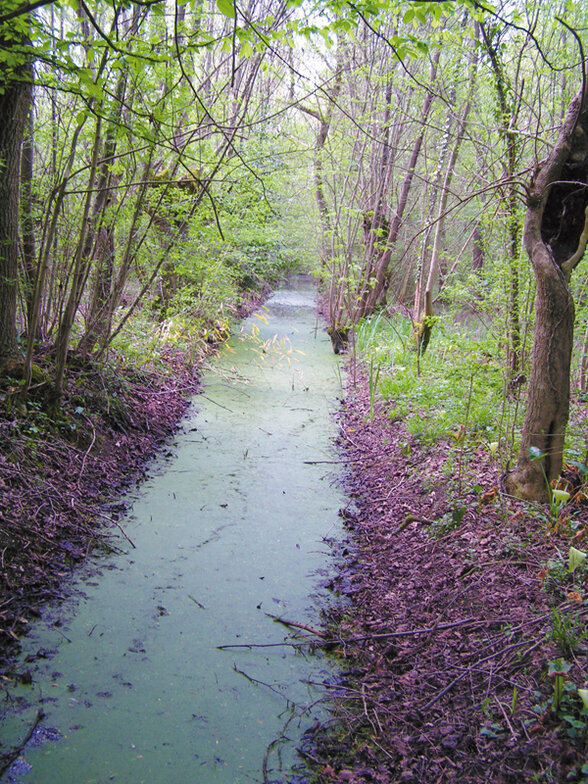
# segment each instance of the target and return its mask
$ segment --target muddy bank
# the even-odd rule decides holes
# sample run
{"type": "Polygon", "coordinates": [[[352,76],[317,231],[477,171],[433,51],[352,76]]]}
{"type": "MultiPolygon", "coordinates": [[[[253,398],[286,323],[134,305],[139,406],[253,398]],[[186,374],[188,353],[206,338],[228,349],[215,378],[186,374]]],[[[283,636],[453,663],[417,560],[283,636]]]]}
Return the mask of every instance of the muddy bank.
{"type": "MultiPolygon", "coordinates": [[[[62,583],[93,548],[115,548],[122,535],[117,523],[125,508],[122,492],[143,476],[146,464],[174,432],[188,405],[187,396],[197,391],[197,378],[181,355],[169,352],[165,358],[169,373],[134,372],[124,368],[101,368],[87,364],[71,368],[59,419],[51,421],[43,411],[43,388],[34,391],[26,412],[16,412],[4,404],[0,409],[0,656],[4,664],[26,629],[29,618],[39,616],[44,603],[60,597],[62,583]]],[[[5,404],[10,391],[10,380],[4,380],[1,391],[5,404]]]]}
{"type": "MultiPolygon", "coordinates": [[[[176,431],[189,403],[189,397],[198,391],[199,366],[205,357],[193,358],[179,350],[167,348],[160,353],[161,370],[137,369],[115,362],[102,367],[72,354],[59,418],[51,418],[45,413],[48,385],[42,381],[32,386],[25,409],[13,405],[18,379],[0,378],[0,671],[10,661],[30,619],[39,617],[46,602],[61,598],[62,588],[74,568],[94,549],[117,550],[117,541],[125,535],[118,522],[126,509],[124,491],[145,476],[146,467],[176,431]]],[[[247,292],[234,310],[235,321],[243,319],[263,303],[271,290],[267,287],[258,292],[247,292]]],[[[38,368],[51,370],[50,358],[35,357],[38,368]]],[[[208,350],[214,354],[218,347],[211,344],[208,350]]]]}
{"type": "MultiPolygon", "coordinates": [[[[497,493],[499,470],[484,453],[464,456],[461,467],[442,444],[426,451],[380,410],[370,422],[367,380],[359,375],[357,385],[349,388],[341,420],[341,449],[349,466],[349,487],[356,506],[343,512],[350,536],[339,574],[331,587],[346,600],[326,621],[341,658],[343,684],[332,687],[334,725],[316,731],[314,750],[308,754],[320,782],[367,782],[417,784],[444,782],[508,784],[536,781],[587,781],[580,769],[585,761],[584,731],[577,731],[553,709],[554,678],[548,676],[548,663],[564,655],[553,638],[553,607],[564,617],[573,617],[585,628],[586,605],[569,591],[569,579],[554,580],[543,571],[556,546],[569,546],[546,535],[546,526],[522,504],[497,493]]],[[[586,646],[579,645],[566,656],[572,667],[565,680],[583,686],[586,646]]],[[[572,719],[584,721],[576,691],[571,686],[566,709],[572,719]]]]}

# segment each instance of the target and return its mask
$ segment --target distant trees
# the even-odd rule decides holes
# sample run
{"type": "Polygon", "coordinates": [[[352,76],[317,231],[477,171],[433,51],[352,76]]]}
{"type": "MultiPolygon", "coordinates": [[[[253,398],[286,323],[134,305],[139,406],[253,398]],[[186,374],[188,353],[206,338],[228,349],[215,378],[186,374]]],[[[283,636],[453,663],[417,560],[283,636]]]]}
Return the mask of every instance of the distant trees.
{"type": "Polygon", "coordinates": [[[431,3],[408,3],[376,8],[362,3],[353,6],[360,31],[352,43],[339,44],[339,66],[345,78],[332,110],[321,109],[321,118],[329,117],[328,134],[321,140],[321,224],[331,244],[323,275],[327,280],[334,348],[338,351],[353,326],[386,304],[406,307],[407,294],[414,302],[410,313],[419,354],[425,350],[435,318],[433,304],[458,281],[464,311],[471,305],[488,309],[496,325],[502,324],[507,389],[517,395],[526,378],[524,333],[534,329],[534,345],[525,422],[516,469],[508,475],[510,492],[538,499],[546,493],[546,483],[559,475],[567,420],[574,313],[569,277],[584,255],[588,233],[584,210],[588,203],[585,98],[577,96],[563,125],[562,116],[579,73],[585,93],[587,80],[582,44],[584,11],[570,6],[564,19],[550,3],[500,4],[496,9],[465,1],[451,8],[431,3]],[[534,272],[534,284],[523,260],[523,242],[534,272]],[[538,291],[534,312],[523,303],[533,301],[533,284],[538,291]],[[561,124],[560,138],[552,147],[553,129],[561,124]]]}

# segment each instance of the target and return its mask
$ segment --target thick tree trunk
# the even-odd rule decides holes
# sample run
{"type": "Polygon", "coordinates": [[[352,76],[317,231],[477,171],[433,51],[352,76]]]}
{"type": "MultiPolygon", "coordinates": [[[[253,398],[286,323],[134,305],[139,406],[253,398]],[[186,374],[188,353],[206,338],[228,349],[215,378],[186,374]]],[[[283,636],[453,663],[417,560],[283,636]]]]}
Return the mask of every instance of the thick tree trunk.
{"type": "MultiPolygon", "coordinates": [[[[20,154],[31,97],[31,85],[27,78],[28,74],[21,80],[8,85],[0,93],[0,371],[4,371],[11,362],[20,357],[20,353],[17,343],[16,316],[18,259],[20,154]]],[[[3,80],[0,73],[0,87],[3,80]]]]}
{"type": "Polygon", "coordinates": [[[544,244],[529,237],[527,246],[534,270],[537,284],[536,316],[532,364],[529,382],[529,394],[517,468],[508,477],[507,484],[509,492],[520,497],[531,499],[542,499],[547,493],[546,482],[558,477],[561,471],[565,430],[569,414],[570,369],[573,335],[574,305],[565,276],[552,259],[544,244]],[[529,451],[534,446],[544,456],[539,459],[529,451]]]}
{"type": "Polygon", "coordinates": [[[536,322],[528,401],[517,467],[505,478],[508,492],[525,498],[539,500],[547,495],[547,484],[561,473],[564,439],[569,409],[570,368],[573,336],[574,306],[569,287],[570,274],[584,255],[588,238],[588,91],[575,96],[561,129],[558,140],[550,155],[538,164],[528,189],[528,199],[524,233],[524,244],[532,264],[537,285],[536,322]]]}

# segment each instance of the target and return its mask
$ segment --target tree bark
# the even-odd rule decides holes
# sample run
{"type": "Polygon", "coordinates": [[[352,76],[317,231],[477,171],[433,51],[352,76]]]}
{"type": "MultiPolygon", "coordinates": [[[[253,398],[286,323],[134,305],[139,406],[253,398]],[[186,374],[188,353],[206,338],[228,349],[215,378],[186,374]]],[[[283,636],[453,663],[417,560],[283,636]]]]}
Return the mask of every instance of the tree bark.
{"type": "Polygon", "coordinates": [[[506,487],[510,493],[527,499],[540,500],[548,496],[547,483],[558,477],[561,472],[565,431],[568,419],[570,391],[570,369],[573,338],[574,305],[569,286],[570,276],[584,254],[588,238],[588,89],[584,88],[572,102],[551,154],[537,165],[528,190],[527,210],[523,236],[525,248],[530,258],[537,286],[535,331],[527,406],[517,466],[506,477],[506,487]]]}
{"type": "Polygon", "coordinates": [[[21,222],[23,271],[24,283],[24,295],[26,303],[27,317],[27,330],[32,340],[40,336],[30,334],[30,328],[33,305],[34,283],[36,275],[36,251],[33,188],[34,162],[34,124],[33,107],[31,102],[28,118],[28,128],[24,138],[21,152],[20,199],[22,214],[21,222]]]}
{"type": "MultiPolygon", "coordinates": [[[[20,154],[31,100],[31,74],[29,65],[22,65],[15,74],[6,76],[0,72],[0,87],[4,87],[0,94],[0,372],[4,372],[11,363],[20,358],[16,329],[19,217],[20,154]]],[[[3,36],[0,31],[0,44],[3,36]]]]}

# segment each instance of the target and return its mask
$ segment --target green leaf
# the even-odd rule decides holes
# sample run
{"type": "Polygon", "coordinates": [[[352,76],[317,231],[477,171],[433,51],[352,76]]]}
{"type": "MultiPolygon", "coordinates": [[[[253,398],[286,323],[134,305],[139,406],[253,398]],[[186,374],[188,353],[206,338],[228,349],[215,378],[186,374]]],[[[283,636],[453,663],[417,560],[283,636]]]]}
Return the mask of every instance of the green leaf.
{"type": "Polygon", "coordinates": [[[497,738],[498,736],[496,732],[495,732],[491,729],[487,727],[483,727],[480,731],[480,735],[485,736],[492,738],[497,738]]]}
{"type": "Polygon", "coordinates": [[[452,521],[456,526],[460,525],[467,510],[467,507],[461,506],[462,507],[457,507],[453,509],[452,514],[452,521]]]}
{"type": "Polygon", "coordinates": [[[562,658],[558,658],[558,659],[548,662],[548,672],[550,676],[558,675],[562,675],[568,673],[572,666],[569,662],[562,658]]]}
{"type": "Polygon", "coordinates": [[[235,10],[233,2],[230,0],[215,0],[219,11],[224,15],[230,18],[235,18],[235,10]]]}
{"type": "Polygon", "coordinates": [[[586,558],[586,553],[579,550],[572,546],[569,549],[569,553],[568,568],[569,572],[573,572],[577,567],[583,563],[586,558]]]}
{"type": "Polygon", "coordinates": [[[251,45],[248,41],[246,41],[242,44],[240,52],[240,56],[244,58],[250,58],[253,53],[253,49],[251,45]]]}
{"type": "Polygon", "coordinates": [[[544,457],[544,454],[538,447],[534,446],[530,446],[529,449],[529,456],[531,460],[538,460],[544,457]]]}
{"type": "Polygon", "coordinates": [[[558,489],[552,489],[552,495],[553,499],[558,503],[564,504],[568,501],[570,497],[570,493],[564,490],[558,489]]]}
{"type": "Polygon", "coordinates": [[[573,460],[569,460],[568,463],[576,467],[584,474],[588,474],[588,466],[581,462],[573,460]]]}
{"type": "Polygon", "coordinates": [[[585,708],[588,708],[588,689],[578,689],[578,695],[581,699],[585,708]]]}

